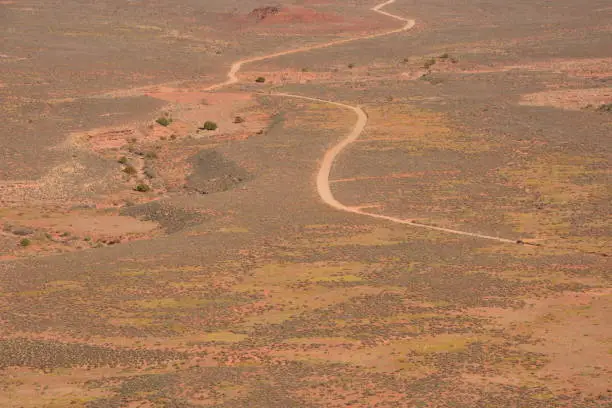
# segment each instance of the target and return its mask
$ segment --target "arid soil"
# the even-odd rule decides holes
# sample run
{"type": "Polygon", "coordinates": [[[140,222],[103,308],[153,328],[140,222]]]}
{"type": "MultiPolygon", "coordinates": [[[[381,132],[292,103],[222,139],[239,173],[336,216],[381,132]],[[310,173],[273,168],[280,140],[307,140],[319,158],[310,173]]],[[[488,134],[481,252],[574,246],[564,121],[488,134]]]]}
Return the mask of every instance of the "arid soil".
{"type": "Polygon", "coordinates": [[[606,0],[450,2],[310,0],[276,3],[257,1],[98,1],[0,1],[0,99],[4,124],[0,133],[0,407],[602,407],[612,405],[611,374],[610,206],[612,10],[606,0]]]}

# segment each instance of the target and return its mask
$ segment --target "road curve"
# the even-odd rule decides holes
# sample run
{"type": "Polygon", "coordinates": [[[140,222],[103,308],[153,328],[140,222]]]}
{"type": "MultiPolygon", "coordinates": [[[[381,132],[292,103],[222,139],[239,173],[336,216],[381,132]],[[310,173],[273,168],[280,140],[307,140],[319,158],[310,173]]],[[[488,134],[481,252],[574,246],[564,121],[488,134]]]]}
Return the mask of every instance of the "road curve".
{"type": "MultiPolygon", "coordinates": [[[[523,243],[523,241],[503,238],[419,223],[409,219],[404,219],[378,214],[365,212],[357,208],[344,205],[335,198],[331,190],[329,179],[333,164],[338,155],[361,135],[367,123],[367,116],[361,107],[333,101],[285,93],[272,93],[266,95],[295,98],[331,104],[353,111],[357,115],[357,120],[351,132],[335,146],[327,150],[322,160],[316,180],[317,191],[323,202],[338,210],[416,227],[448,233],[496,241],[506,243],[523,243]]],[[[415,26],[415,20],[406,18],[380,10],[397,0],[389,0],[374,6],[371,10],[404,23],[402,27],[381,33],[347,39],[333,41],[326,43],[289,50],[267,55],[240,60],[232,64],[227,76],[227,80],[210,86],[204,90],[211,91],[216,90],[239,82],[237,75],[243,65],[250,63],[292,54],[330,47],[356,41],[376,38],[410,30],[415,26]]]]}

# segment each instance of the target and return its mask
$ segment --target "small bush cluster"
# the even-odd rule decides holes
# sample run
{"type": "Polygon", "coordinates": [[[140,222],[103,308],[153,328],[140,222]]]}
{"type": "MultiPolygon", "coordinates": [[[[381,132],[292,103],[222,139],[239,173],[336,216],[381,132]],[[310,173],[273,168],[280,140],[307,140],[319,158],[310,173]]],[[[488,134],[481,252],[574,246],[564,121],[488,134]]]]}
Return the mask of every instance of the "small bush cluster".
{"type": "Polygon", "coordinates": [[[264,77],[257,77],[255,81],[255,82],[260,83],[264,83],[266,81],[264,77]]]}
{"type": "Polygon", "coordinates": [[[211,121],[206,121],[203,125],[203,126],[198,129],[202,130],[213,131],[217,129],[218,127],[216,123],[211,121]]]}
{"type": "Polygon", "coordinates": [[[147,185],[143,183],[139,183],[134,189],[135,191],[142,192],[146,192],[150,191],[150,187],[147,185]]]}
{"type": "Polygon", "coordinates": [[[170,118],[164,116],[159,118],[155,121],[160,125],[166,127],[170,125],[171,124],[173,120],[170,118]]]}

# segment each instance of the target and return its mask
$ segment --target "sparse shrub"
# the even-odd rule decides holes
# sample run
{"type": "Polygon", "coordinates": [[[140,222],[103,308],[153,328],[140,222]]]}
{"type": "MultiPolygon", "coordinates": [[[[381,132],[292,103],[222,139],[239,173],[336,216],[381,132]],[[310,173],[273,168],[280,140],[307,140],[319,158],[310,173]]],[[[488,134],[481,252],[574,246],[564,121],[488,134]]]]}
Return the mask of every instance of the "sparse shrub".
{"type": "Polygon", "coordinates": [[[458,59],[454,57],[451,57],[450,59],[451,63],[455,64],[456,63],[458,62],[458,59]]]}
{"type": "Polygon", "coordinates": [[[603,104],[599,106],[597,110],[603,112],[612,112],[612,103],[607,103],[609,104],[603,104]]]}
{"type": "Polygon", "coordinates": [[[158,157],[156,152],[154,151],[150,151],[146,153],[145,154],[145,158],[150,159],[156,159],[158,157]]]}
{"type": "Polygon", "coordinates": [[[211,121],[206,121],[203,125],[203,126],[198,129],[202,130],[213,131],[217,129],[218,127],[216,123],[211,121]]]}
{"type": "Polygon", "coordinates": [[[135,167],[131,165],[127,164],[123,170],[123,172],[124,172],[129,175],[133,175],[137,174],[137,171],[135,167]]]}
{"type": "Polygon", "coordinates": [[[30,246],[31,244],[31,240],[26,238],[25,238],[20,241],[20,246],[25,247],[30,246]]]}
{"type": "Polygon", "coordinates": [[[123,156],[118,159],[118,163],[122,164],[124,165],[128,163],[128,160],[126,156],[123,156]]]}
{"type": "Polygon", "coordinates": [[[70,236],[70,232],[66,232],[68,231],[64,232],[61,234],[61,237],[68,237],[70,236]]]}
{"type": "Polygon", "coordinates": [[[438,57],[441,59],[448,59],[450,57],[448,53],[444,53],[438,57]]]}
{"type": "Polygon", "coordinates": [[[242,123],[246,120],[240,116],[236,116],[234,119],[233,123],[238,124],[242,123]]]}
{"type": "Polygon", "coordinates": [[[355,67],[355,64],[353,63],[349,63],[348,66],[349,69],[351,69],[355,67]]]}
{"type": "Polygon", "coordinates": [[[436,61],[434,58],[431,58],[424,63],[423,67],[426,69],[428,69],[434,65],[435,65],[436,61]]]}
{"type": "Polygon", "coordinates": [[[91,241],[91,237],[86,237],[85,236],[84,241],[89,242],[91,241]]]}
{"type": "Polygon", "coordinates": [[[267,80],[265,78],[260,76],[261,77],[257,77],[255,81],[255,82],[259,83],[263,83],[267,80]]]}
{"type": "Polygon", "coordinates": [[[156,122],[160,125],[166,127],[172,123],[172,119],[170,118],[165,117],[161,117],[156,120],[156,122]]]}
{"type": "Polygon", "coordinates": [[[143,183],[139,183],[134,189],[135,191],[142,192],[146,192],[150,191],[150,187],[147,185],[143,183]]]}
{"type": "Polygon", "coordinates": [[[303,72],[308,72],[308,68],[305,67],[300,70],[303,72]]]}

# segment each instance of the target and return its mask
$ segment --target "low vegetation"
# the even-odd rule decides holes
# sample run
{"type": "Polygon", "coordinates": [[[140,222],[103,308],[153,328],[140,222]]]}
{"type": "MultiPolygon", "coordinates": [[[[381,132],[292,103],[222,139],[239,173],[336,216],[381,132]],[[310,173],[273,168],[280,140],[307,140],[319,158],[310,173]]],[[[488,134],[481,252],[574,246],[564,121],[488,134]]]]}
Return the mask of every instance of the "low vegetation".
{"type": "Polygon", "coordinates": [[[142,192],[149,192],[151,189],[147,184],[141,183],[134,188],[135,191],[142,192]]]}
{"type": "Polygon", "coordinates": [[[603,112],[612,112],[612,103],[607,103],[609,104],[603,104],[599,106],[597,110],[603,112]]]}
{"type": "Polygon", "coordinates": [[[173,121],[172,118],[168,118],[168,117],[163,116],[159,118],[156,121],[158,124],[165,127],[169,126],[172,122],[173,121]]]}
{"type": "Polygon", "coordinates": [[[202,130],[213,131],[217,129],[218,127],[216,123],[212,121],[207,121],[198,129],[202,130]]]}
{"type": "Polygon", "coordinates": [[[20,241],[20,246],[25,247],[27,247],[31,245],[31,240],[26,238],[25,238],[20,241]]]}
{"type": "Polygon", "coordinates": [[[255,81],[255,82],[259,83],[263,83],[267,80],[263,77],[257,77],[255,81]]]}

